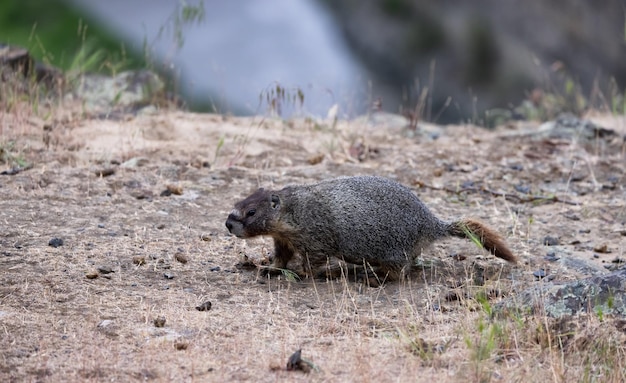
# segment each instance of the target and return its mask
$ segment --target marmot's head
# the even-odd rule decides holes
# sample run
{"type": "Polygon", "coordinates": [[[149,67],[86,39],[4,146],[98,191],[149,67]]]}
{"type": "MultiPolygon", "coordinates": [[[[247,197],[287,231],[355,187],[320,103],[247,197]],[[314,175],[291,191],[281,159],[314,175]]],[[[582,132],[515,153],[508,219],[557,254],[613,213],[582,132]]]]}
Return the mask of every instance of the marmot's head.
{"type": "Polygon", "coordinates": [[[263,235],[272,235],[273,224],[278,217],[280,209],[281,201],[279,195],[261,188],[245,199],[235,204],[235,208],[231,211],[226,222],[226,226],[230,232],[240,238],[248,238],[263,235]]]}

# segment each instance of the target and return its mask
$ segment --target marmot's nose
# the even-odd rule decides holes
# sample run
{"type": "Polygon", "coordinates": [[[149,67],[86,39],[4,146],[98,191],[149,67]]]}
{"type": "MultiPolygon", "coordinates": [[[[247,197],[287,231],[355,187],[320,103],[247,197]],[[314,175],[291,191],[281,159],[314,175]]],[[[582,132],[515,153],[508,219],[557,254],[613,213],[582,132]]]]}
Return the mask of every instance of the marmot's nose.
{"type": "Polygon", "coordinates": [[[233,226],[231,222],[227,220],[225,226],[226,224],[227,229],[230,231],[231,231],[233,226]]]}

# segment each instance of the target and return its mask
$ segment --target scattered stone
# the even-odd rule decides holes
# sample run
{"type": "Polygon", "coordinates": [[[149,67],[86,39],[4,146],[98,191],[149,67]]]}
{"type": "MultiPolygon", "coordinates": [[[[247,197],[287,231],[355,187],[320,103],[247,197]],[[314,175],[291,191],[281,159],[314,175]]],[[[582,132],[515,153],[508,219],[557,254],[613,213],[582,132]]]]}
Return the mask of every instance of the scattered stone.
{"type": "Polygon", "coordinates": [[[507,313],[525,316],[529,314],[545,315],[556,318],[584,313],[596,313],[600,310],[604,315],[613,314],[626,317],[626,267],[614,272],[565,283],[541,283],[493,305],[496,315],[507,313]]]}
{"type": "Polygon", "coordinates": [[[560,258],[561,257],[557,257],[555,252],[551,251],[552,252],[548,252],[544,258],[546,261],[550,262],[554,262],[559,260],[560,258]]]}
{"type": "Polygon", "coordinates": [[[164,327],[166,322],[166,318],[163,316],[157,316],[159,317],[155,318],[153,322],[155,327],[159,328],[164,327]]]}
{"type": "Polygon", "coordinates": [[[198,306],[196,306],[196,310],[201,311],[208,311],[211,309],[212,305],[213,304],[209,301],[207,301],[198,306]]]}
{"type": "Polygon", "coordinates": [[[606,254],[607,253],[611,253],[610,249],[608,248],[607,244],[602,244],[602,245],[594,247],[594,249],[593,250],[598,253],[606,254]]]}
{"type": "Polygon", "coordinates": [[[104,229],[105,227],[105,225],[103,224],[98,224],[97,227],[101,229],[104,229]]]}
{"type": "Polygon", "coordinates": [[[314,165],[318,164],[322,162],[324,158],[324,154],[322,153],[308,157],[307,161],[310,165],[314,165]]]}
{"type": "Polygon", "coordinates": [[[94,172],[97,177],[102,177],[102,178],[110,176],[116,173],[114,168],[106,168],[104,169],[97,170],[94,172]]]}
{"type": "Polygon", "coordinates": [[[81,76],[81,81],[77,81],[72,90],[72,94],[79,99],[83,101],[84,108],[88,111],[93,112],[110,111],[113,107],[123,110],[132,110],[152,103],[156,98],[165,92],[165,82],[155,73],[148,70],[134,70],[130,71],[119,72],[114,76],[107,76],[100,74],[92,73],[88,73],[81,76]]]}
{"type": "Polygon", "coordinates": [[[543,244],[546,246],[558,246],[559,244],[560,243],[558,238],[556,237],[550,236],[546,236],[545,238],[544,236],[543,244]]]}
{"type": "Polygon", "coordinates": [[[180,263],[184,264],[188,263],[189,260],[187,256],[180,252],[177,252],[174,257],[176,261],[180,262],[180,263]]]}
{"type": "Polygon", "coordinates": [[[112,268],[108,266],[99,266],[98,269],[99,272],[103,274],[109,274],[114,272],[112,268]]]}
{"type": "MultiPolygon", "coordinates": [[[[576,221],[580,221],[580,216],[575,213],[571,212],[568,212],[564,214],[565,217],[571,220],[576,221]]],[[[582,230],[581,231],[582,233],[582,230]]]]}
{"type": "Polygon", "coordinates": [[[601,257],[597,254],[593,254],[593,258],[597,259],[601,257]]]}
{"type": "Polygon", "coordinates": [[[200,237],[202,241],[207,241],[207,242],[211,241],[211,238],[209,234],[203,233],[200,237]]]}
{"type": "Polygon", "coordinates": [[[315,366],[311,362],[306,360],[301,357],[301,349],[299,349],[290,356],[287,362],[286,367],[286,371],[293,371],[297,370],[302,371],[306,373],[310,372],[311,368],[315,366]]]}
{"type": "Polygon", "coordinates": [[[211,267],[209,270],[212,272],[217,272],[221,271],[221,270],[220,266],[214,266],[216,267],[211,267]]]}
{"type": "Polygon", "coordinates": [[[626,260],[624,259],[619,257],[615,257],[611,262],[617,264],[619,264],[626,263],[626,260]]]}
{"type": "Polygon", "coordinates": [[[159,230],[161,230],[165,228],[167,226],[164,224],[159,224],[155,227],[159,230]]]}
{"type": "Polygon", "coordinates": [[[146,262],[145,257],[143,256],[136,256],[132,258],[133,264],[140,266],[140,265],[144,265],[146,262]]]}
{"type": "Polygon", "coordinates": [[[134,190],[130,192],[130,195],[139,200],[150,200],[154,197],[152,191],[143,189],[138,189],[140,190],[134,190]]]}
{"type": "Polygon", "coordinates": [[[166,272],[163,274],[166,279],[170,279],[170,280],[175,278],[175,275],[174,274],[169,272],[166,272]]]}
{"type": "Polygon", "coordinates": [[[159,196],[164,197],[168,197],[172,195],[171,191],[166,189],[167,190],[162,191],[159,195],[159,196]]]}
{"type": "Polygon", "coordinates": [[[526,185],[517,185],[513,188],[517,191],[523,194],[530,194],[530,187],[526,185]]]}
{"type": "Polygon", "coordinates": [[[174,345],[175,349],[179,351],[188,349],[189,344],[188,342],[178,341],[174,343],[174,345]]]}
{"type": "Polygon", "coordinates": [[[51,239],[50,240],[48,244],[48,245],[53,247],[56,248],[62,246],[64,243],[63,239],[55,237],[51,239]]]}
{"type": "Polygon", "coordinates": [[[97,271],[95,270],[91,270],[86,273],[86,278],[90,279],[94,279],[98,278],[99,275],[97,271]]]}
{"type": "Polygon", "coordinates": [[[166,188],[171,194],[178,195],[182,195],[183,193],[183,189],[181,186],[175,185],[167,185],[166,188]]]}
{"type": "Polygon", "coordinates": [[[534,271],[533,274],[537,281],[538,280],[543,279],[547,274],[545,269],[541,269],[534,271]]]}
{"type": "Polygon", "coordinates": [[[581,229],[580,228],[579,233],[583,234],[587,234],[591,232],[591,229],[587,229],[589,228],[585,229],[581,229]]]}

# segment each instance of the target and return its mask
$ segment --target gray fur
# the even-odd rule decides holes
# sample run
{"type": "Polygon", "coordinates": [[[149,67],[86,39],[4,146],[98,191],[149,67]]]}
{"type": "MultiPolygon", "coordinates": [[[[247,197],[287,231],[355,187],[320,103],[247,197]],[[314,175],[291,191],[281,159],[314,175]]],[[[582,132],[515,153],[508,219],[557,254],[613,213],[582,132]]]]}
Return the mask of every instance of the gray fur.
{"type": "Polygon", "coordinates": [[[410,189],[390,179],[372,176],[338,177],[313,184],[289,186],[277,191],[259,190],[244,200],[236,204],[234,212],[229,215],[226,225],[233,234],[243,238],[265,235],[273,236],[275,244],[274,266],[283,268],[296,252],[302,256],[305,270],[314,270],[326,264],[328,257],[334,257],[358,265],[368,264],[395,278],[401,275],[419,254],[435,240],[450,235],[458,235],[458,222],[450,223],[436,218],[410,189]]]}

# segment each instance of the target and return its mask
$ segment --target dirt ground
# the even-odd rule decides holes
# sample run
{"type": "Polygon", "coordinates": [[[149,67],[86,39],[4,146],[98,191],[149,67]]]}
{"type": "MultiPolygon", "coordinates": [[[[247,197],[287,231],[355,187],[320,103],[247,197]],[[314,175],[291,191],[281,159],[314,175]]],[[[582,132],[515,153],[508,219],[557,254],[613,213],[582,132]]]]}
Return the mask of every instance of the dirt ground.
{"type": "Polygon", "coordinates": [[[545,347],[528,322],[520,321],[496,347],[481,344],[489,320],[484,308],[529,286],[549,280],[565,281],[603,273],[626,257],[626,155],[624,151],[625,118],[605,115],[588,116],[617,135],[590,139],[540,135],[539,123],[519,122],[490,131],[472,126],[440,127],[422,123],[417,131],[403,128],[396,117],[380,116],[336,123],[305,119],[289,121],[259,117],[243,118],[167,111],[102,119],[57,116],[51,123],[24,113],[0,114],[1,171],[11,171],[18,164],[32,164],[32,168],[0,176],[0,378],[2,382],[43,381],[176,381],[376,381],[564,381],[620,379],[613,369],[626,369],[626,332],[586,320],[593,331],[606,331],[620,346],[611,350],[623,364],[610,366],[579,363],[554,345],[545,347]],[[313,182],[335,176],[373,174],[390,177],[410,186],[439,217],[447,219],[469,216],[481,219],[501,232],[522,262],[513,267],[460,238],[441,241],[429,249],[409,279],[372,288],[349,278],[290,281],[287,277],[264,278],[246,262],[261,263],[272,251],[271,239],[241,240],[230,235],[223,224],[234,203],[259,187],[278,188],[288,184],[313,182]],[[312,365],[310,373],[285,370],[287,360],[298,349],[312,365]],[[211,310],[199,311],[196,307],[210,300],[211,310]],[[55,248],[53,238],[62,239],[63,244],[55,248]]]}

